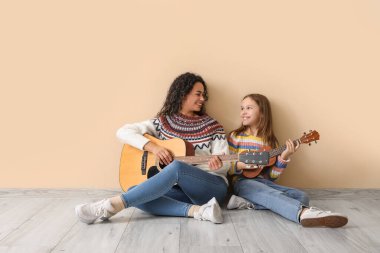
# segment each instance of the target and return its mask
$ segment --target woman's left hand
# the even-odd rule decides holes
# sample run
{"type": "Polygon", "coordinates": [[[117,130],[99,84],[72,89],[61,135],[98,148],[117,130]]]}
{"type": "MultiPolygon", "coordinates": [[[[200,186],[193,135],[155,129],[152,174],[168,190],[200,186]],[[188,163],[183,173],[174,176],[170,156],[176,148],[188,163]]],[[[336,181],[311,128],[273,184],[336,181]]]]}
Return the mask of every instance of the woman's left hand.
{"type": "Polygon", "coordinates": [[[286,147],[285,151],[283,151],[281,155],[281,159],[286,160],[288,160],[291,155],[298,150],[298,149],[300,145],[297,143],[296,147],[291,139],[288,139],[286,142],[286,147]]]}
{"type": "Polygon", "coordinates": [[[209,161],[208,165],[211,170],[217,170],[222,167],[223,164],[221,160],[218,156],[213,156],[209,161]]]}

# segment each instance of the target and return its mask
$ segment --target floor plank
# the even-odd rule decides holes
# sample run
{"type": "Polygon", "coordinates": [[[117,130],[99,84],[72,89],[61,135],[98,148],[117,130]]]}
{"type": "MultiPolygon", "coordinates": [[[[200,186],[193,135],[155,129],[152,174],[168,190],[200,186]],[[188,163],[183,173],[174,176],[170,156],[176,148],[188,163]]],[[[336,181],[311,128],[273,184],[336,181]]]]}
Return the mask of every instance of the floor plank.
{"type": "Polygon", "coordinates": [[[12,198],[8,199],[0,199],[0,210],[2,210],[2,215],[0,215],[0,241],[3,239],[19,227],[26,222],[48,203],[48,199],[37,199],[21,198],[15,199],[12,198]]]}
{"type": "Polygon", "coordinates": [[[89,225],[79,222],[78,221],[69,232],[51,252],[59,252],[82,253],[85,248],[87,252],[115,252],[116,249],[125,230],[128,225],[134,209],[127,209],[119,213],[106,222],[99,222],[89,225]]]}
{"type": "Polygon", "coordinates": [[[348,225],[338,229],[318,228],[305,228],[298,224],[287,220],[269,211],[239,210],[223,210],[224,224],[215,224],[190,218],[168,217],[157,217],[134,208],[124,210],[106,222],[99,222],[89,226],[78,221],[74,212],[75,205],[120,194],[120,190],[64,189],[0,189],[0,207],[2,211],[0,218],[0,253],[19,252],[37,253],[52,252],[119,252],[281,252],[380,252],[380,189],[305,189],[311,197],[311,204],[325,210],[330,210],[346,214],[349,218],[348,225]]]}
{"type": "Polygon", "coordinates": [[[179,235],[180,229],[179,218],[175,217],[158,217],[145,213],[136,208],[127,227],[123,235],[120,240],[120,243],[117,248],[116,252],[134,252],[138,253],[149,252],[179,252],[179,235]]]}
{"type": "Polygon", "coordinates": [[[285,224],[289,223],[292,226],[299,226],[267,210],[232,210],[228,212],[231,217],[244,252],[289,252],[293,251],[298,252],[306,252],[302,245],[285,224]]]}
{"type": "Polygon", "coordinates": [[[48,204],[43,207],[20,226],[0,241],[0,252],[35,252],[37,253],[50,252],[55,246],[72,228],[74,224],[78,222],[75,216],[73,207],[79,200],[71,200],[53,199],[48,201],[48,204]]]}
{"type": "Polygon", "coordinates": [[[307,251],[308,252],[324,252],[328,251],[335,252],[369,252],[370,249],[367,238],[361,236],[361,233],[357,230],[356,219],[349,214],[349,206],[353,204],[352,200],[327,199],[325,200],[312,200],[310,205],[326,210],[330,210],[348,215],[349,221],[347,225],[343,227],[334,229],[326,228],[305,228],[301,226],[288,226],[288,227],[298,239],[307,251]],[[341,205],[336,204],[341,200],[341,205]]]}
{"type": "Polygon", "coordinates": [[[181,223],[180,250],[179,252],[237,252],[243,252],[237,235],[236,234],[231,219],[226,210],[223,210],[224,218],[224,222],[221,224],[214,224],[210,222],[201,221],[197,220],[191,218],[183,219],[181,223]]]}

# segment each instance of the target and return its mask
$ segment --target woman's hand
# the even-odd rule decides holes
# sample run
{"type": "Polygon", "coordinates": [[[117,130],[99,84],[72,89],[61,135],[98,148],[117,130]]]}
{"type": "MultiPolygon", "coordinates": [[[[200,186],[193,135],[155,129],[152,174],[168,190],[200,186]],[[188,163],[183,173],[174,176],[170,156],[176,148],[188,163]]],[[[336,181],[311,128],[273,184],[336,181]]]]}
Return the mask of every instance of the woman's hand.
{"type": "Polygon", "coordinates": [[[248,164],[238,161],[240,162],[237,162],[236,166],[236,170],[239,171],[246,169],[253,169],[251,170],[258,168],[260,168],[254,164],[248,164]]]}
{"type": "Polygon", "coordinates": [[[221,160],[218,156],[214,156],[209,160],[208,165],[211,170],[216,170],[220,169],[223,165],[223,164],[221,160]]]}
{"type": "Polygon", "coordinates": [[[149,142],[144,146],[144,150],[151,152],[158,158],[160,164],[168,165],[169,164],[173,161],[173,156],[171,152],[167,149],[154,143],[150,142],[149,142]]]}
{"type": "Polygon", "coordinates": [[[286,142],[286,149],[282,152],[281,157],[281,159],[286,160],[284,161],[288,160],[291,155],[297,151],[300,145],[297,142],[297,144],[295,147],[293,141],[289,139],[286,142]]]}

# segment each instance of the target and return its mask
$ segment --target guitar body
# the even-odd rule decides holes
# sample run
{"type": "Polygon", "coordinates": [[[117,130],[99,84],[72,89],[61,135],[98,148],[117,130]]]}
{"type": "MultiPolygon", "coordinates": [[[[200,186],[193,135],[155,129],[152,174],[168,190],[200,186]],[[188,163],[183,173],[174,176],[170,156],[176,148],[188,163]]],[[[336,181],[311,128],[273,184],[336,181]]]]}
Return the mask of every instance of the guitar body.
{"type": "MultiPolygon", "coordinates": [[[[246,178],[254,178],[258,176],[264,168],[269,167],[275,164],[276,160],[276,157],[271,157],[270,159],[269,157],[269,162],[267,165],[261,166],[263,165],[258,165],[257,168],[249,169],[244,169],[242,173],[246,178]]],[[[269,151],[272,149],[269,147],[264,147],[256,151],[253,152],[260,152],[269,151]]]]}
{"type": "MultiPolygon", "coordinates": [[[[157,165],[155,154],[140,150],[127,144],[124,144],[121,155],[119,170],[119,182],[121,187],[123,191],[127,191],[131,187],[141,183],[147,179],[148,171],[150,167],[157,165]],[[141,169],[145,168],[145,172],[141,169]]],[[[165,148],[171,151],[174,156],[189,156],[194,155],[194,150],[192,144],[183,140],[178,138],[174,138],[169,140],[160,140],[156,138],[146,134],[144,136],[152,142],[165,148]]]]}

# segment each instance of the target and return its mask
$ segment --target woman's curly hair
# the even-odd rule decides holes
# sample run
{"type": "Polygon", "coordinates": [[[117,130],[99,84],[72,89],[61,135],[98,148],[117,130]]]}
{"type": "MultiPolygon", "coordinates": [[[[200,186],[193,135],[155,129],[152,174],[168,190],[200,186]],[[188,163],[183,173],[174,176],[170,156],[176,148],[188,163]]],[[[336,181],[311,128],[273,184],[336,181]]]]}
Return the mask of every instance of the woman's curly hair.
{"type": "MultiPolygon", "coordinates": [[[[203,84],[204,88],[204,98],[206,102],[208,100],[208,96],[207,87],[205,82],[201,76],[191,73],[187,72],[187,73],[182,74],[175,79],[171,85],[169,89],[163,106],[157,114],[158,117],[163,115],[167,115],[169,116],[180,112],[181,108],[182,102],[186,96],[190,93],[196,83],[199,82],[203,84]]],[[[198,115],[205,115],[205,105],[203,105],[200,111],[195,113],[198,115]]]]}

